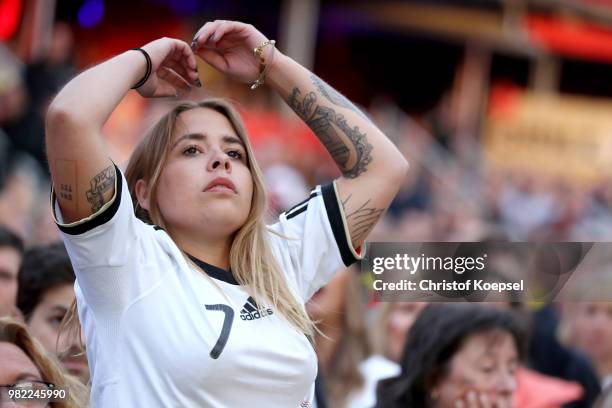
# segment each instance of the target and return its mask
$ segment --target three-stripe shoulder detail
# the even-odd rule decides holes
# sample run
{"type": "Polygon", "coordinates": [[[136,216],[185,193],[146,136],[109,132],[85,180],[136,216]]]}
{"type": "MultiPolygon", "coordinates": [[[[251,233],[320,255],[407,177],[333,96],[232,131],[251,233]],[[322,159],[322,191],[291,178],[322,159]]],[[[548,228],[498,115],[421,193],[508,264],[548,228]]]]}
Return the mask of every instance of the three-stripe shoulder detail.
{"type": "Polygon", "coordinates": [[[313,198],[320,194],[320,191],[317,189],[312,192],[308,198],[297,204],[293,207],[287,211],[286,210],[285,215],[288,220],[300,214],[306,210],[308,206],[309,201],[313,198]]]}

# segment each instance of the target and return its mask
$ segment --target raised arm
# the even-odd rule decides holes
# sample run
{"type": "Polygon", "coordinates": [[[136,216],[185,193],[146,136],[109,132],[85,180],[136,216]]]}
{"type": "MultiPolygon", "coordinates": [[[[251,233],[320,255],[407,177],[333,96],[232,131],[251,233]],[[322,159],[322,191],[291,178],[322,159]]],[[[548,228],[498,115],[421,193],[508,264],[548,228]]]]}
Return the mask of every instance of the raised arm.
{"type": "Polygon", "coordinates": [[[279,53],[274,58],[275,62],[267,77],[267,81],[283,98],[297,114],[312,130],[329,152],[343,174],[337,181],[338,194],[342,202],[352,242],[355,247],[360,246],[397,193],[408,168],[407,162],[391,141],[346,98],[318,77],[293,60],[279,53]]]}
{"type": "MultiPolygon", "coordinates": [[[[103,125],[126,94],[146,74],[147,60],[141,51],[130,50],[85,71],[70,81],[59,93],[50,105],[46,120],[46,150],[54,187],[64,222],[68,223],[83,219],[97,211],[114,196],[115,172],[101,135],[103,125]]],[[[144,97],[176,96],[179,90],[185,90],[198,80],[194,55],[187,43],[163,37],[142,47],[151,58],[151,74],[148,80],[138,91],[144,97]]]]}
{"type": "MultiPolygon", "coordinates": [[[[346,217],[352,242],[355,247],[360,246],[397,193],[408,168],[407,161],[388,138],[347,99],[311,72],[276,49],[264,82],[275,90],[313,131],[329,152],[343,174],[336,182],[346,217]]],[[[238,80],[252,83],[259,75],[259,61],[253,54],[253,49],[268,40],[252,26],[238,22],[216,21],[205,24],[198,32],[193,45],[199,55],[216,68],[238,80]]],[[[265,46],[262,51],[266,61],[270,61],[273,46],[265,46]]]]}

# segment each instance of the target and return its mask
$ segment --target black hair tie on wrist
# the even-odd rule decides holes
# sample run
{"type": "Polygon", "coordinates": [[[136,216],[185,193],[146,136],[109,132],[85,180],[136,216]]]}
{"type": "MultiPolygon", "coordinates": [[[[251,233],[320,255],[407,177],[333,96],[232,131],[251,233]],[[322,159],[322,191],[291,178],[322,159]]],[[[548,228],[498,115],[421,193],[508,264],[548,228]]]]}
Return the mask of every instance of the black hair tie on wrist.
{"type": "Polygon", "coordinates": [[[150,57],[146,51],[141,48],[134,48],[131,50],[139,51],[145,56],[146,62],[147,63],[146,72],[142,79],[135,84],[131,89],[136,89],[140,87],[146,83],[149,78],[152,71],[152,63],[150,57]]]}

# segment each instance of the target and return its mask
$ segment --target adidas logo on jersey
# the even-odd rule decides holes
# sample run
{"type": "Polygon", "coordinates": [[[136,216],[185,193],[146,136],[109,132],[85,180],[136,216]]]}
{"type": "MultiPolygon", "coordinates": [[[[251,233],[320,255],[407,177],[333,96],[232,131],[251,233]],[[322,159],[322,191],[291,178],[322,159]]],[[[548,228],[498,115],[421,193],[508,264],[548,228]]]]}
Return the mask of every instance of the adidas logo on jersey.
{"type": "Polygon", "coordinates": [[[243,307],[240,313],[240,318],[243,320],[254,320],[262,318],[269,315],[273,314],[272,310],[268,308],[259,308],[253,298],[249,297],[243,307]]]}

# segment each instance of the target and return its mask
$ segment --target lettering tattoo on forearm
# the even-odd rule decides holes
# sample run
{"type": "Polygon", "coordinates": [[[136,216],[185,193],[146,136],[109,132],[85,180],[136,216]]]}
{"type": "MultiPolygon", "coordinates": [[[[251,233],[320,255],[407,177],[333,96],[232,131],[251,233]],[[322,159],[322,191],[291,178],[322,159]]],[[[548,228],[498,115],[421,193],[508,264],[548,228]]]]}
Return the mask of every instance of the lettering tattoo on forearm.
{"type": "Polygon", "coordinates": [[[355,243],[361,243],[373,228],[384,212],[384,209],[369,207],[371,199],[369,199],[356,209],[349,209],[347,207],[353,195],[349,195],[342,203],[352,240],[355,243]]]}
{"type": "Polygon", "coordinates": [[[351,127],[343,115],[326,106],[322,106],[317,103],[317,95],[313,92],[309,92],[300,100],[302,93],[296,86],[288,98],[287,103],[313,131],[325,146],[340,169],[345,178],[355,178],[367,170],[367,166],[372,160],[371,154],[373,147],[368,141],[365,133],[361,132],[358,126],[351,127]]]}
{"type": "Polygon", "coordinates": [[[311,79],[316,86],[320,93],[329,101],[335,105],[349,109],[355,112],[365,119],[369,121],[369,120],[362,111],[357,108],[350,100],[333,88],[326,83],[316,75],[312,74],[311,79]]]}
{"type": "Polygon", "coordinates": [[[106,168],[101,172],[97,174],[94,178],[90,180],[91,189],[86,191],[87,200],[91,205],[92,212],[96,212],[105,204],[105,194],[113,190],[115,183],[115,171],[114,164],[106,168]]]}

